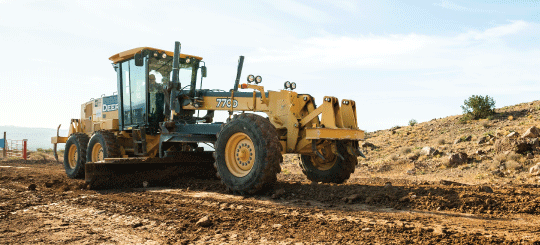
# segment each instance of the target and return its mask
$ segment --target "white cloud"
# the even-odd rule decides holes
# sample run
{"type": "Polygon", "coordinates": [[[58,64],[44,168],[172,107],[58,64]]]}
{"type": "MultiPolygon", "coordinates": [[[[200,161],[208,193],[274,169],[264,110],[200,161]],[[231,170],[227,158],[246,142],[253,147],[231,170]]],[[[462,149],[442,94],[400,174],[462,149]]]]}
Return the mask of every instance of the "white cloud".
{"type": "Polygon", "coordinates": [[[464,12],[474,12],[479,13],[477,12],[492,13],[496,13],[499,11],[491,10],[475,9],[469,8],[455,4],[455,3],[445,0],[441,0],[441,2],[439,3],[434,3],[435,6],[439,6],[444,8],[447,9],[464,12]]]}
{"type": "Polygon", "coordinates": [[[316,23],[328,22],[330,20],[330,16],[326,13],[304,4],[302,4],[292,0],[269,0],[265,2],[272,6],[276,9],[300,19],[311,22],[316,23]]]}

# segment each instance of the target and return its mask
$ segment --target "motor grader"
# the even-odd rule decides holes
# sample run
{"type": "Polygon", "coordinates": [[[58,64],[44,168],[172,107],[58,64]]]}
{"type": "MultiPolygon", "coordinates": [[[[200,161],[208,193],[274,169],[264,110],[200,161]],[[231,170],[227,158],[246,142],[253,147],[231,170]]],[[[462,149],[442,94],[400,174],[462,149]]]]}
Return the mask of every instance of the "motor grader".
{"type": "Polygon", "coordinates": [[[244,194],[254,193],[271,187],[277,180],[276,176],[281,170],[282,154],[292,153],[301,155],[301,167],[308,179],[315,182],[342,183],[354,172],[359,156],[363,156],[359,149],[358,141],[364,139],[364,132],[358,128],[355,101],[326,96],[320,106],[316,106],[314,98],[308,94],[300,94],[294,91],[296,83],[285,82],[283,90],[267,92],[261,84],[262,76],[247,75],[247,83],[240,84],[240,80],[244,57],[240,55],[234,87],[229,91],[213,89],[202,89],[202,81],[208,71],[201,57],[180,53],[181,45],[177,41],[173,52],[147,47],[134,48],[109,57],[117,75],[117,95],[103,96],[81,105],[81,119],[71,119],[68,137],[55,136],[51,140],[56,150],[57,143],[65,143],[64,165],[68,178],[84,178],[91,185],[100,181],[105,183],[116,176],[105,168],[115,165],[120,169],[130,169],[131,163],[145,163],[149,165],[167,161],[188,162],[196,168],[200,162],[211,160],[222,183],[231,191],[244,194]],[[226,122],[213,122],[214,111],[227,111],[229,116],[226,122]],[[206,151],[202,144],[209,144],[215,151],[206,151]],[[200,72],[200,88],[197,85],[200,72]],[[264,112],[268,117],[259,116],[264,112]],[[206,115],[200,116],[201,110],[206,115]]]}

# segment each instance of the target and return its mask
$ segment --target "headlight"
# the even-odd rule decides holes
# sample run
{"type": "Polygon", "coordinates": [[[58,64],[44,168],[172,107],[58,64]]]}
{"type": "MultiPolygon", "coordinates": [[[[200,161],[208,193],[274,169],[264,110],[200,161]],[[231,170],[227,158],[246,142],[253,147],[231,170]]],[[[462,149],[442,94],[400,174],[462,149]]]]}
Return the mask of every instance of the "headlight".
{"type": "Polygon", "coordinates": [[[166,52],[162,53],[161,57],[164,59],[167,58],[167,54],[165,53],[166,52]]]}
{"type": "Polygon", "coordinates": [[[296,88],[296,83],[294,82],[293,83],[292,82],[290,86],[291,90],[297,89],[296,88]]]}
{"type": "Polygon", "coordinates": [[[251,74],[247,76],[247,79],[248,83],[254,82],[255,78],[255,76],[251,74]]]}
{"type": "Polygon", "coordinates": [[[153,55],[154,58],[159,58],[159,53],[156,51],[154,51],[152,55],[153,55]]]}
{"type": "Polygon", "coordinates": [[[259,75],[255,77],[255,83],[259,84],[260,83],[262,82],[262,77],[259,75]]]}
{"type": "Polygon", "coordinates": [[[291,87],[291,83],[288,81],[287,80],[284,84],[285,89],[289,89],[291,87]]]}
{"type": "Polygon", "coordinates": [[[186,63],[190,63],[190,58],[188,56],[185,60],[186,63]]]}

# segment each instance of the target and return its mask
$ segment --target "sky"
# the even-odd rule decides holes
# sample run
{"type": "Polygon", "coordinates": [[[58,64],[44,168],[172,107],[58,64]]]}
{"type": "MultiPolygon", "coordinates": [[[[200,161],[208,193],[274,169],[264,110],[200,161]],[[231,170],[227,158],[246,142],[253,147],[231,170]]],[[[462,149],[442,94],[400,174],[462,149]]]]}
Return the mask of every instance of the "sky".
{"type": "Polygon", "coordinates": [[[312,94],[320,105],[325,95],[356,100],[359,126],[362,130],[373,131],[407,124],[412,118],[420,122],[463,113],[460,107],[470,95],[488,95],[494,98],[497,108],[540,99],[540,1],[383,1],[314,0],[308,1],[281,0],[175,1],[47,1],[0,0],[0,49],[3,57],[0,61],[0,124],[27,127],[56,128],[61,123],[66,130],[71,118],[80,118],[81,104],[91,99],[116,92],[116,75],[108,58],[121,51],[144,46],[173,50],[175,41],[182,42],[182,52],[203,57],[208,69],[208,77],[204,79],[203,88],[230,90],[234,84],[238,56],[245,55],[242,82],[248,74],[261,75],[266,90],[281,90],[285,81],[297,82],[297,92],[312,94]]]}

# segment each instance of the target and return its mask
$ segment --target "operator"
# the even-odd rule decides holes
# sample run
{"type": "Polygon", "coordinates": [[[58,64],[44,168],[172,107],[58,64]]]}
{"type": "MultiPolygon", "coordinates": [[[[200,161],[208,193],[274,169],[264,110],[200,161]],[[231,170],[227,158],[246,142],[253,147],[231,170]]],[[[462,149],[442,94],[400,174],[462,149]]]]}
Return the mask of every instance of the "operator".
{"type": "Polygon", "coordinates": [[[159,83],[158,85],[156,82],[156,79],[154,74],[150,74],[148,77],[149,83],[149,92],[154,93],[162,92],[162,88],[159,83]]]}

